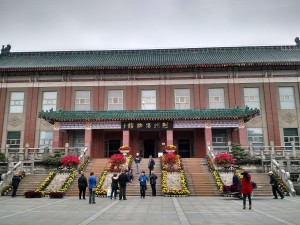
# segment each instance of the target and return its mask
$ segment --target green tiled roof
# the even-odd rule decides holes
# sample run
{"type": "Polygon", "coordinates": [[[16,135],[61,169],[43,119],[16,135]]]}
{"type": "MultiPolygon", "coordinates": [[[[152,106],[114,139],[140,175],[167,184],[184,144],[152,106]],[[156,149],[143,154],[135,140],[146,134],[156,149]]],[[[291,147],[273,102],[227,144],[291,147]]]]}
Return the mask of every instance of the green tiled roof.
{"type": "Polygon", "coordinates": [[[179,110],[131,110],[89,111],[66,111],[62,109],[58,111],[41,111],[39,114],[39,118],[42,118],[52,124],[55,122],[61,122],[84,121],[122,121],[145,120],[207,120],[242,119],[246,122],[261,112],[257,109],[241,108],[235,107],[228,109],[201,109],[179,110]]]}
{"type": "Polygon", "coordinates": [[[177,49],[136,50],[122,50],[100,51],[64,51],[42,52],[12,52],[0,55],[0,70],[35,70],[39,69],[43,70],[52,69],[101,69],[130,68],[137,69],[141,68],[174,67],[200,66],[205,67],[217,66],[221,67],[230,65],[239,66],[268,65],[300,65],[300,47],[296,45],[294,46],[268,46],[246,47],[201,48],[177,49]]]}

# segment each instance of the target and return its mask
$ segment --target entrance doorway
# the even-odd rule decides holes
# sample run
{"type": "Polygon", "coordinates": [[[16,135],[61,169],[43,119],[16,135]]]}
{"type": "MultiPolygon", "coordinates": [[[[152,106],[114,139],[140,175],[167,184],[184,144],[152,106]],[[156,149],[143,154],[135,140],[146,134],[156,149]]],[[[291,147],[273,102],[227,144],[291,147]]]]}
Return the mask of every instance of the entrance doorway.
{"type": "Polygon", "coordinates": [[[120,154],[120,151],[118,149],[121,145],[121,141],[119,140],[110,140],[105,143],[107,145],[105,146],[106,152],[105,157],[109,157],[114,154],[120,154]]]}
{"type": "Polygon", "coordinates": [[[144,152],[143,156],[144,158],[148,158],[150,156],[148,155],[152,155],[155,158],[156,157],[155,152],[155,140],[151,139],[145,139],[144,142],[144,152]]]}
{"type": "Polygon", "coordinates": [[[178,140],[178,151],[179,155],[183,158],[190,158],[191,154],[190,153],[190,140],[188,139],[182,139],[178,140]]]}

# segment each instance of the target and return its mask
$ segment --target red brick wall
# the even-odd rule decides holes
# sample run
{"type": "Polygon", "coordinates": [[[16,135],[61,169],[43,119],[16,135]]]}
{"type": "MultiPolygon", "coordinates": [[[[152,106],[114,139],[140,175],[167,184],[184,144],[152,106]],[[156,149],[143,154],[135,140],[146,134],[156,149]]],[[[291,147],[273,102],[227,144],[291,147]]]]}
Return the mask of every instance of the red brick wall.
{"type": "Polygon", "coordinates": [[[0,146],[2,142],[3,130],[4,119],[5,109],[6,97],[7,93],[7,89],[5,88],[1,88],[0,91],[0,146]]]}
{"type": "Polygon", "coordinates": [[[27,105],[25,106],[26,110],[25,121],[24,133],[24,137],[23,148],[28,143],[30,147],[34,147],[35,137],[35,132],[37,115],[38,95],[38,88],[28,88],[27,93],[27,105]]]}
{"type": "Polygon", "coordinates": [[[201,104],[200,101],[201,97],[200,99],[200,85],[198,84],[194,84],[193,92],[194,94],[194,107],[195,109],[199,109],[201,108],[200,105],[201,104]]]}
{"type": "Polygon", "coordinates": [[[166,109],[166,85],[160,85],[159,88],[159,109],[163,110],[166,109]]]}
{"type": "Polygon", "coordinates": [[[64,108],[66,110],[71,110],[72,93],[72,88],[70,87],[61,87],[60,91],[60,95],[59,108],[64,108]]]}
{"type": "Polygon", "coordinates": [[[200,98],[199,96],[200,100],[200,108],[203,109],[207,108],[207,102],[206,104],[207,99],[206,101],[207,97],[207,93],[206,89],[205,84],[200,84],[200,98]]]}
{"type": "Polygon", "coordinates": [[[278,117],[277,98],[276,99],[277,94],[276,87],[274,83],[264,83],[263,86],[265,101],[265,108],[267,117],[266,118],[267,122],[268,138],[269,141],[274,141],[275,146],[279,146],[281,145],[280,140],[280,131],[278,117]]]}
{"type": "Polygon", "coordinates": [[[235,104],[239,106],[240,108],[242,105],[241,97],[240,84],[234,84],[230,83],[228,86],[228,90],[229,94],[228,92],[229,100],[229,108],[235,107],[234,106],[235,104]]]}

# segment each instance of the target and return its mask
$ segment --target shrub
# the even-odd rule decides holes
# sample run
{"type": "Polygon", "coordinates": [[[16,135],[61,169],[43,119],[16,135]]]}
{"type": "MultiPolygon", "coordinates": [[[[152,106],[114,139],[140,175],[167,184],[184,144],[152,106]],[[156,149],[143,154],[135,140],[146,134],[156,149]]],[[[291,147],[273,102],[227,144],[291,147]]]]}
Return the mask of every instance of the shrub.
{"type": "Polygon", "coordinates": [[[110,158],[110,162],[112,170],[115,166],[119,169],[120,165],[124,164],[126,161],[126,160],[123,154],[113,154],[110,158]]]}
{"type": "Polygon", "coordinates": [[[66,167],[73,167],[78,165],[79,163],[78,157],[74,155],[68,155],[64,157],[60,160],[62,164],[66,167]]]}
{"type": "Polygon", "coordinates": [[[234,165],[235,164],[235,160],[233,156],[229,154],[225,153],[220,153],[215,156],[214,163],[218,166],[222,166],[222,167],[234,165]]]}
{"type": "Polygon", "coordinates": [[[25,198],[41,198],[43,195],[41,192],[37,191],[28,191],[24,193],[25,198]]]}
{"type": "Polygon", "coordinates": [[[60,192],[56,191],[58,192],[50,192],[49,195],[50,198],[63,198],[64,194],[64,192],[60,192]]]}
{"type": "Polygon", "coordinates": [[[5,162],[6,161],[5,156],[5,154],[0,152],[0,162],[5,162]]]}
{"type": "Polygon", "coordinates": [[[245,151],[241,146],[240,144],[232,144],[231,147],[231,155],[233,155],[235,159],[235,163],[238,165],[244,165],[249,163],[249,160],[248,155],[245,151]]]}

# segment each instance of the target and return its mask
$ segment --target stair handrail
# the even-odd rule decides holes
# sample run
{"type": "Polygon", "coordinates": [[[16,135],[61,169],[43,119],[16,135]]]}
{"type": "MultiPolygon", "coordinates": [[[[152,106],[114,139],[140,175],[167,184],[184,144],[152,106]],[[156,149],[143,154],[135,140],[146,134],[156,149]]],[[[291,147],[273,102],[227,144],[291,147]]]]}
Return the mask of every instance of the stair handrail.
{"type": "Polygon", "coordinates": [[[12,179],[12,177],[16,174],[21,173],[19,172],[23,171],[23,161],[19,161],[15,166],[13,162],[9,163],[9,169],[7,173],[2,174],[0,184],[0,197],[2,193],[2,192],[5,188],[7,185],[11,185],[12,179]]]}
{"type": "Polygon", "coordinates": [[[80,164],[84,162],[85,160],[88,148],[89,147],[83,147],[85,148],[81,150],[81,155],[80,153],[79,160],[80,164]]]}
{"type": "Polygon", "coordinates": [[[272,159],[271,162],[271,170],[283,181],[287,188],[290,195],[292,196],[296,196],[296,192],[293,185],[292,181],[290,179],[290,173],[285,171],[283,168],[284,166],[282,161],[277,162],[275,159],[272,159]]]}

